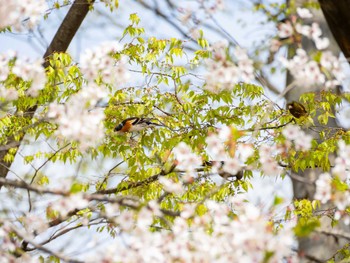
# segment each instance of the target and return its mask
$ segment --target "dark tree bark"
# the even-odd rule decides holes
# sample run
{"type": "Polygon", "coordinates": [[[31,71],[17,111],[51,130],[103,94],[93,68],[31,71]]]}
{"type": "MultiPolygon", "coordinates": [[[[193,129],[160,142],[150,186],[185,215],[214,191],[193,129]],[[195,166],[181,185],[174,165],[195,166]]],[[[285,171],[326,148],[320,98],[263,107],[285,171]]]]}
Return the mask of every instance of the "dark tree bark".
{"type": "MultiPolygon", "coordinates": [[[[55,52],[65,52],[82,23],[95,0],[75,0],[56,33],[48,48],[43,56],[45,60],[43,67],[46,68],[49,66],[49,57],[55,52]]],[[[4,157],[8,152],[8,148],[4,147],[5,150],[0,151],[0,177],[5,178],[9,170],[11,163],[4,161],[4,157]]],[[[32,118],[37,108],[37,105],[27,110],[25,114],[31,118],[32,118]]],[[[15,143],[10,140],[7,143],[9,146],[15,143]]],[[[24,138],[22,136],[21,140],[24,138]]]]}
{"type": "Polygon", "coordinates": [[[319,3],[330,30],[344,55],[348,59],[350,56],[350,21],[349,17],[350,9],[350,0],[319,0],[319,3]]]}

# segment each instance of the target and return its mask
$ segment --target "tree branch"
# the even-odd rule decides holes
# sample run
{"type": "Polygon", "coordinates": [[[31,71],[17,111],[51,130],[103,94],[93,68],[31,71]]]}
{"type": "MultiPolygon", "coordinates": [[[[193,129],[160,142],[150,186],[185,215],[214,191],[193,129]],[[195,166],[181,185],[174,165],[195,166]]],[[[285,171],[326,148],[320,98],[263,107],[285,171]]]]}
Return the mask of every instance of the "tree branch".
{"type": "MultiPolygon", "coordinates": [[[[55,52],[65,52],[82,23],[95,0],[75,0],[60,26],[44,55],[45,63],[44,61],[43,67],[46,68],[49,66],[49,57],[55,52]]],[[[8,152],[8,147],[4,147],[6,148],[0,150],[0,177],[6,178],[8,172],[8,168],[12,165],[4,160],[4,158],[8,152]]],[[[28,118],[32,118],[38,106],[34,104],[34,106],[28,109],[24,114],[28,114],[28,118]]],[[[10,141],[7,146],[13,144],[10,141]]],[[[20,139],[22,142],[24,135],[20,139]]],[[[1,190],[1,183],[0,188],[1,190]]]]}

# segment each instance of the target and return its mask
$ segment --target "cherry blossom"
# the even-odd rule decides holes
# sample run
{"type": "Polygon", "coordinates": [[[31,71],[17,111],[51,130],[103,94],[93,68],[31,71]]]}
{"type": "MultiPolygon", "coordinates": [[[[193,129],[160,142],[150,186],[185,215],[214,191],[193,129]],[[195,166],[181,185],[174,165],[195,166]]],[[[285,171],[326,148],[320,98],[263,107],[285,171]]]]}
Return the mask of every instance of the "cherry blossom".
{"type": "Polygon", "coordinates": [[[177,167],[181,170],[192,171],[197,167],[201,166],[202,164],[202,160],[199,156],[192,152],[191,148],[185,143],[181,142],[173,149],[173,153],[178,164],[177,167]]]}
{"type": "MultiPolygon", "coordinates": [[[[27,58],[18,58],[15,52],[10,51],[0,55],[0,81],[6,80],[8,76],[11,72],[21,78],[22,80],[30,83],[30,87],[26,90],[26,94],[27,94],[33,97],[36,97],[41,89],[43,89],[46,82],[46,76],[44,68],[42,66],[43,61],[44,60],[40,59],[33,61],[27,58]],[[10,68],[9,64],[13,64],[10,68]]],[[[1,88],[0,95],[2,97],[6,100],[12,100],[17,99],[18,95],[17,90],[13,87],[8,87],[6,91],[4,88],[1,88]]]]}
{"type": "Polygon", "coordinates": [[[310,10],[306,8],[302,8],[298,7],[296,11],[298,12],[296,13],[300,16],[298,17],[305,19],[314,17],[313,16],[313,15],[310,11],[310,10]]]}
{"type": "Polygon", "coordinates": [[[237,150],[238,156],[241,162],[246,162],[249,157],[251,157],[254,153],[254,147],[252,146],[254,145],[241,143],[237,145],[237,150]]]}
{"type": "Polygon", "coordinates": [[[18,98],[18,93],[16,89],[12,88],[7,88],[1,84],[0,85],[0,100],[3,99],[4,99],[5,102],[7,102],[15,100],[18,98]]]}
{"type": "Polygon", "coordinates": [[[229,44],[226,40],[222,40],[214,43],[210,46],[209,50],[212,51],[212,55],[214,60],[221,61],[225,61],[226,59],[226,55],[229,44]]]}
{"type": "Polygon", "coordinates": [[[292,36],[293,35],[293,31],[294,31],[292,26],[290,22],[290,21],[285,22],[287,23],[280,23],[278,27],[278,36],[281,38],[288,38],[292,36]]]}
{"type": "Polygon", "coordinates": [[[323,204],[327,203],[331,198],[331,183],[332,179],[329,173],[324,173],[320,175],[319,176],[316,182],[316,192],[314,197],[316,200],[320,200],[323,204]]]}
{"type": "Polygon", "coordinates": [[[84,74],[88,81],[95,81],[99,77],[101,77],[103,82],[118,85],[124,84],[130,77],[129,73],[126,66],[128,62],[127,57],[123,55],[118,60],[112,57],[114,54],[122,51],[122,48],[118,42],[114,41],[115,42],[104,42],[98,47],[94,49],[88,49],[82,54],[81,59],[81,70],[83,74],[84,74]]]}
{"type": "Polygon", "coordinates": [[[282,133],[285,137],[287,139],[291,142],[294,142],[295,148],[297,150],[302,150],[306,151],[310,149],[311,148],[312,136],[305,133],[300,127],[296,125],[289,124],[283,129],[282,133]]]}
{"type": "Polygon", "coordinates": [[[6,19],[1,19],[0,24],[0,29],[7,27],[13,27],[15,30],[20,31],[24,30],[27,26],[30,29],[34,28],[38,23],[41,17],[46,10],[47,9],[47,5],[45,0],[39,0],[35,1],[27,0],[11,0],[7,1],[3,0],[0,0],[0,17],[6,17],[6,19]]]}
{"type": "Polygon", "coordinates": [[[266,144],[262,144],[259,148],[260,161],[262,170],[264,174],[273,176],[275,175],[279,175],[282,171],[277,162],[274,158],[273,156],[278,152],[275,146],[270,146],[266,144]]]}
{"type": "Polygon", "coordinates": [[[271,52],[275,52],[274,53],[278,51],[281,46],[281,42],[279,40],[275,39],[271,39],[270,42],[269,48],[271,52]]]}
{"type": "Polygon", "coordinates": [[[27,90],[27,94],[33,97],[39,96],[38,95],[39,91],[43,88],[46,82],[46,77],[45,70],[42,65],[43,63],[43,59],[40,59],[33,62],[29,61],[29,59],[24,60],[17,58],[15,62],[15,64],[12,69],[12,72],[23,79],[25,81],[31,82],[31,87],[27,90]]]}
{"type": "Polygon", "coordinates": [[[333,195],[332,199],[334,203],[339,210],[344,211],[350,204],[350,193],[347,191],[338,191],[333,195]]]}
{"type": "Polygon", "coordinates": [[[128,227],[127,223],[135,220],[123,218],[119,227],[128,233],[128,238],[122,243],[117,241],[106,250],[115,253],[106,253],[104,257],[122,261],[135,262],[145,261],[150,262],[172,262],[176,261],[185,262],[262,262],[266,252],[272,252],[270,262],[277,262],[291,255],[291,249],[294,241],[292,229],[295,223],[291,222],[278,231],[268,225],[268,215],[261,214],[261,210],[249,203],[245,203],[239,206],[237,200],[224,204],[208,200],[204,203],[209,211],[201,216],[194,215],[195,206],[188,206],[190,212],[182,212],[180,217],[175,218],[170,231],[166,229],[153,232],[151,236],[146,226],[151,224],[153,215],[150,209],[142,209],[138,215],[138,224],[133,228],[128,227]],[[230,207],[237,208],[238,217],[234,218],[228,216],[232,211],[230,207]],[[191,224],[188,223],[187,218],[191,218],[191,224]]]}
{"type": "Polygon", "coordinates": [[[289,69],[291,73],[298,83],[304,87],[309,87],[315,85],[321,85],[325,83],[326,77],[321,71],[317,62],[312,60],[307,56],[306,51],[301,49],[297,49],[296,54],[291,60],[282,59],[280,60],[284,65],[288,69],[289,69]]]}
{"type": "Polygon", "coordinates": [[[49,107],[47,115],[50,119],[51,118],[59,125],[56,133],[59,139],[66,139],[76,141],[80,143],[79,146],[81,150],[85,150],[90,147],[94,146],[100,142],[104,137],[104,128],[103,121],[105,116],[103,111],[99,109],[88,110],[93,106],[102,98],[104,98],[107,94],[105,90],[95,85],[90,85],[85,87],[84,87],[77,93],[69,98],[65,104],[52,103],[49,107]]]}
{"type": "Polygon", "coordinates": [[[337,156],[335,160],[335,164],[333,168],[332,169],[332,173],[337,176],[342,180],[345,181],[349,178],[350,172],[349,173],[350,165],[350,146],[345,144],[346,143],[342,140],[341,139],[338,143],[338,147],[337,156]]]}
{"type": "Polygon", "coordinates": [[[11,59],[17,55],[13,54],[9,53],[11,54],[0,54],[0,81],[3,81],[7,79],[10,72],[9,63],[11,59]]]}
{"type": "Polygon", "coordinates": [[[234,158],[230,158],[230,159],[225,160],[223,167],[222,166],[223,171],[233,175],[238,173],[241,169],[242,168],[239,161],[238,160],[234,158]]]}
{"type": "Polygon", "coordinates": [[[185,25],[189,23],[192,18],[193,12],[194,11],[190,8],[178,8],[178,10],[181,14],[181,15],[179,19],[183,25],[185,25]]]}
{"type": "Polygon", "coordinates": [[[322,50],[327,48],[329,46],[330,42],[328,38],[326,37],[322,38],[318,38],[314,39],[316,47],[318,50],[322,50]]]}
{"type": "Polygon", "coordinates": [[[21,220],[24,226],[28,232],[26,233],[32,233],[37,234],[42,233],[48,229],[49,227],[49,226],[47,222],[44,218],[40,217],[39,216],[32,213],[28,213],[25,217],[21,218],[21,220]]]}
{"type": "Polygon", "coordinates": [[[226,52],[227,48],[227,42],[219,42],[212,45],[211,49],[213,52],[213,59],[206,59],[206,65],[209,72],[205,75],[206,83],[206,89],[216,93],[226,89],[229,90],[233,88],[235,84],[239,81],[251,82],[254,78],[254,68],[253,61],[249,57],[246,50],[237,46],[233,51],[233,55],[235,58],[235,62],[233,62],[227,58],[226,52]]]}
{"type": "Polygon", "coordinates": [[[163,189],[167,192],[172,193],[179,194],[183,193],[184,190],[181,183],[177,183],[170,179],[164,177],[160,177],[162,178],[159,178],[159,184],[160,182],[163,186],[163,189]]]}
{"type": "Polygon", "coordinates": [[[51,209],[58,212],[62,217],[67,217],[68,213],[76,209],[82,209],[87,207],[88,203],[88,201],[83,197],[82,193],[76,193],[78,194],[73,194],[67,197],[64,197],[56,201],[51,203],[51,209]]]}

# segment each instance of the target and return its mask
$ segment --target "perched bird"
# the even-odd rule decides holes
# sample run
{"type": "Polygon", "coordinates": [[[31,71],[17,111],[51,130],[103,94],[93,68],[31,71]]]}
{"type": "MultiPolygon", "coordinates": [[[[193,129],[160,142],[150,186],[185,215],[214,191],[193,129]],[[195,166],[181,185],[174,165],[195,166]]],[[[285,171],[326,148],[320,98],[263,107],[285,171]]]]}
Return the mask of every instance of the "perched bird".
{"type": "Polygon", "coordinates": [[[163,126],[163,125],[152,122],[152,119],[148,118],[131,117],[124,120],[118,125],[115,127],[114,131],[119,132],[125,132],[123,133],[130,132],[140,131],[142,130],[149,127],[159,126],[163,126]]]}
{"type": "Polygon", "coordinates": [[[308,113],[305,108],[301,103],[294,101],[293,101],[289,103],[288,102],[287,107],[292,116],[296,117],[294,118],[299,118],[303,116],[307,116],[308,114],[308,113]]]}

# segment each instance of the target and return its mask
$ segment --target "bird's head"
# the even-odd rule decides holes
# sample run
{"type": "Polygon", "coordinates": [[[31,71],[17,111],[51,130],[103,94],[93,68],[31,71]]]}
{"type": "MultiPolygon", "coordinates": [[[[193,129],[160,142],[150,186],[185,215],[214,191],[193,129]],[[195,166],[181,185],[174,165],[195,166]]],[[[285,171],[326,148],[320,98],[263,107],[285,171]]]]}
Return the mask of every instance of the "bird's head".
{"type": "Polygon", "coordinates": [[[121,123],[115,127],[114,130],[116,132],[120,131],[123,127],[123,124],[121,123]]]}

